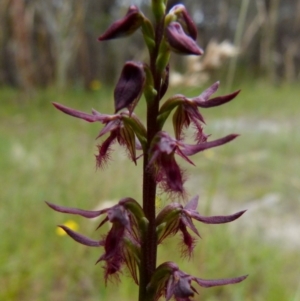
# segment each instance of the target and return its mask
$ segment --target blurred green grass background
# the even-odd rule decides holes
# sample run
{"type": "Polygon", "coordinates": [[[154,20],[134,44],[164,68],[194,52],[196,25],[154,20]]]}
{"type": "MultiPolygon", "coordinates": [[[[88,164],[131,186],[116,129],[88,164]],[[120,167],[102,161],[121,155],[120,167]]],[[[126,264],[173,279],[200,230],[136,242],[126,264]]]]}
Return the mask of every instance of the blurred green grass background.
{"type": "MultiPolygon", "coordinates": [[[[110,164],[103,170],[95,170],[96,136],[101,128],[101,124],[90,124],[55,111],[51,104],[52,100],[90,113],[91,107],[106,114],[113,111],[112,92],[103,88],[91,94],[77,89],[59,94],[54,90],[41,91],[26,95],[16,91],[2,88],[0,92],[1,104],[0,117],[0,168],[1,172],[0,211],[0,301],[52,300],[59,301],[132,300],[137,298],[137,289],[125,270],[120,284],[109,283],[106,289],[101,264],[94,265],[103,250],[81,246],[67,237],[56,235],[56,225],[71,219],[79,225],[79,232],[94,238],[99,238],[105,229],[95,232],[98,223],[81,218],[55,213],[44,204],[45,200],[63,205],[91,209],[108,200],[116,201],[126,195],[141,200],[141,161],[136,168],[117,145],[110,164]]],[[[195,300],[268,301],[300,301],[299,277],[300,273],[300,228],[299,224],[300,200],[300,154],[300,115],[299,87],[272,87],[262,82],[253,82],[242,86],[242,92],[234,101],[221,107],[202,111],[207,123],[205,133],[212,133],[212,139],[231,133],[242,134],[238,139],[227,145],[193,156],[196,168],[180,162],[190,175],[186,185],[189,196],[200,195],[199,211],[203,214],[230,214],[243,209],[249,209],[245,215],[230,225],[211,226],[202,224],[197,225],[202,236],[197,245],[194,256],[190,261],[179,258],[178,236],[168,239],[159,249],[159,263],[168,260],[177,261],[182,270],[202,278],[221,278],[250,274],[246,281],[238,285],[207,289],[200,288],[195,300]]],[[[189,96],[199,95],[201,88],[183,91],[178,89],[175,93],[185,93],[189,96]]],[[[143,103],[137,107],[137,113],[143,115],[143,103]]]]}

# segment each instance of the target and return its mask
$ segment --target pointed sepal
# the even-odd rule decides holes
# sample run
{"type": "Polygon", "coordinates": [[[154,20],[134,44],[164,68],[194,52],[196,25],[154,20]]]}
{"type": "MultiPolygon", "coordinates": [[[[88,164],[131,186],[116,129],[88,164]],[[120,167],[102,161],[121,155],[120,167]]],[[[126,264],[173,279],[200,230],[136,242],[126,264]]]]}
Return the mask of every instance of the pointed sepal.
{"type": "Polygon", "coordinates": [[[233,221],[237,219],[243,215],[246,211],[247,210],[243,210],[231,215],[223,216],[210,216],[208,217],[200,215],[198,212],[194,211],[190,211],[186,213],[192,218],[198,221],[208,224],[219,224],[228,223],[233,221]]]}
{"type": "Polygon", "coordinates": [[[53,101],[53,106],[57,109],[68,115],[87,121],[92,123],[93,122],[99,121],[102,122],[106,120],[109,115],[103,114],[100,113],[94,110],[93,109],[92,114],[90,114],[80,111],[73,109],[58,103],[54,102],[53,101]]]}
{"type": "Polygon", "coordinates": [[[240,92],[240,90],[238,90],[232,93],[225,95],[212,98],[210,98],[212,94],[213,94],[218,90],[220,83],[221,82],[217,81],[207,89],[200,94],[199,96],[192,98],[188,100],[194,103],[199,107],[204,108],[208,108],[222,105],[230,101],[236,97],[240,92]]]}
{"type": "Polygon", "coordinates": [[[108,208],[102,210],[92,211],[75,208],[69,207],[61,206],[48,202],[45,203],[52,209],[58,212],[70,214],[79,215],[86,218],[94,218],[99,216],[104,213],[105,213],[110,209],[108,208]]]}
{"type": "Polygon", "coordinates": [[[87,246],[96,247],[103,246],[103,242],[101,241],[99,241],[93,240],[83,235],[78,233],[67,227],[63,225],[59,225],[59,227],[65,231],[72,239],[79,243],[87,246]]]}
{"type": "Polygon", "coordinates": [[[186,144],[185,143],[181,149],[182,153],[186,156],[191,156],[205,150],[219,146],[223,145],[230,142],[239,136],[238,134],[231,134],[221,138],[207,142],[200,143],[195,145],[186,144]]]}

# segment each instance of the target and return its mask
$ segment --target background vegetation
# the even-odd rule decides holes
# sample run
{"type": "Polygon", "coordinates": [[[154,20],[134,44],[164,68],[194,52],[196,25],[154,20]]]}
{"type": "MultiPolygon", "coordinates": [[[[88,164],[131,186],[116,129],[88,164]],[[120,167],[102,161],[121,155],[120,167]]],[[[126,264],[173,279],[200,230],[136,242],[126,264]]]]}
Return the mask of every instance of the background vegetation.
{"type": "MultiPolygon", "coordinates": [[[[148,13],[149,0],[119,1],[80,0],[74,1],[48,0],[0,0],[0,84],[7,84],[26,89],[31,89],[37,86],[44,87],[55,86],[61,88],[72,85],[90,88],[91,82],[96,79],[106,83],[116,79],[125,60],[134,58],[136,60],[144,57],[141,34],[134,34],[131,39],[120,40],[110,43],[98,43],[97,38],[112,21],[118,19],[125,14],[129,5],[135,3],[142,7],[144,13],[148,13]]],[[[247,69],[246,76],[266,76],[271,83],[286,82],[295,82],[299,80],[300,64],[299,44],[300,26],[300,0],[225,0],[221,1],[189,0],[182,1],[174,0],[168,0],[169,5],[173,6],[176,2],[182,2],[186,5],[197,25],[199,33],[199,44],[206,50],[208,44],[213,40],[220,42],[228,40],[240,49],[239,66],[243,65],[247,69]]]]}

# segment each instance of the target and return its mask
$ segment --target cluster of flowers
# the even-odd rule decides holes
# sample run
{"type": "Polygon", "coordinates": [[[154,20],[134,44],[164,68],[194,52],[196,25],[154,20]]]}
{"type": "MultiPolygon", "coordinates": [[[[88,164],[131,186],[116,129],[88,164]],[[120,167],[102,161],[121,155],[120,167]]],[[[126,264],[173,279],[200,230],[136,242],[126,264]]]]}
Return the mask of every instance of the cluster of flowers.
{"type": "MultiPolygon", "coordinates": [[[[117,142],[126,149],[131,160],[136,164],[139,157],[147,154],[148,159],[146,169],[152,173],[158,185],[167,193],[185,195],[184,187],[185,175],[175,159],[176,154],[189,163],[194,164],[189,157],[204,150],[222,145],[235,139],[238,135],[232,134],[216,140],[208,141],[209,136],[203,132],[204,119],[198,108],[208,108],[221,105],[235,98],[239,92],[212,98],[219,86],[218,81],[198,96],[191,99],[179,94],[171,97],[159,106],[157,116],[150,116],[157,129],[150,142],[147,128],[133,111],[144,93],[147,105],[161,101],[168,87],[169,61],[170,51],[185,55],[201,55],[204,51],[196,44],[197,28],[183,5],[176,5],[166,13],[166,1],[152,1],[152,8],[157,24],[155,28],[136,6],[131,6],[125,16],[111,25],[104,34],[99,37],[100,41],[126,36],[140,29],[150,54],[150,64],[131,61],[125,63],[114,91],[115,112],[111,115],[99,113],[95,110],[90,114],[72,109],[57,103],[53,105],[62,112],[89,122],[99,122],[104,125],[97,137],[108,136],[98,147],[99,152],[96,156],[97,167],[102,167],[110,157],[113,143],[117,142]],[[192,125],[195,131],[194,138],[195,144],[184,143],[184,131],[192,125]],[[163,130],[166,121],[173,111],[174,138],[163,130]],[[141,151],[142,155],[137,155],[137,151],[141,151]]],[[[146,238],[149,222],[141,205],[134,199],[128,197],[120,200],[117,205],[102,210],[92,211],[64,207],[46,202],[53,209],[59,212],[79,215],[89,219],[105,214],[106,216],[99,226],[109,221],[112,225],[107,235],[100,240],[93,240],[78,233],[65,226],[59,226],[76,241],[87,246],[104,247],[104,253],[96,262],[104,262],[105,280],[121,271],[123,264],[127,266],[134,281],[139,285],[139,273],[143,264],[141,254],[142,245],[147,243],[146,238]]],[[[244,211],[227,216],[202,216],[197,212],[198,196],[195,196],[184,206],[179,203],[170,203],[155,218],[156,245],[160,244],[168,237],[181,232],[183,248],[183,255],[191,256],[195,243],[195,237],[191,235],[188,229],[200,238],[199,233],[192,220],[208,224],[228,223],[240,217],[244,211]]],[[[244,280],[246,276],[228,279],[206,280],[189,275],[179,269],[175,262],[165,262],[157,267],[147,285],[147,300],[155,300],[164,295],[168,301],[171,297],[181,301],[188,300],[198,291],[191,285],[192,281],[203,287],[208,287],[236,283],[244,280]]]]}

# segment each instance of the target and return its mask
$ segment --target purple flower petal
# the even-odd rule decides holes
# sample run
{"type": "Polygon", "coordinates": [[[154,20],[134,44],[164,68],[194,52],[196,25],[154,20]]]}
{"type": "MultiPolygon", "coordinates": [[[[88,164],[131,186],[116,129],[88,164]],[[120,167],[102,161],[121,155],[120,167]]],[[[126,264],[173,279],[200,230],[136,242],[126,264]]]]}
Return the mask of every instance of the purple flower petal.
{"type": "Polygon", "coordinates": [[[76,208],[66,207],[57,205],[47,202],[46,203],[47,205],[54,210],[59,212],[64,213],[73,214],[82,216],[86,218],[93,218],[98,216],[106,212],[109,209],[105,209],[97,211],[92,211],[84,210],[76,208]]]}
{"type": "Polygon", "coordinates": [[[196,210],[198,205],[199,196],[197,195],[191,199],[184,207],[184,209],[189,210],[196,210]]]}
{"type": "MultiPolygon", "coordinates": [[[[183,215],[181,218],[181,220],[185,226],[189,227],[197,236],[201,237],[191,218],[189,215],[183,215]]],[[[184,213],[184,210],[183,211],[184,213]]]]}
{"type": "Polygon", "coordinates": [[[122,19],[118,20],[111,25],[98,39],[100,41],[108,40],[127,36],[131,34],[137,30],[142,24],[143,20],[143,16],[139,10],[135,5],[131,5],[128,10],[127,13],[122,19]]]}
{"type": "Polygon", "coordinates": [[[171,22],[167,27],[165,31],[165,35],[171,49],[175,52],[186,55],[201,55],[204,53],[203,51],[192,38],[185,34],[180,23],[176,22],[171,22]]]}
{"type": "Polygon", "coordinates": [[[102,121],[107,115],[102,114],[98,113],[97,115],[93,114],[89,114],[70,108],[65,106],[58,103],[53,102],[53,105],[59,110],[63,112],[68,115],[85,120],[89,122],[91,122],[102,121]]]}
{"type": "Polygon", "coordinates": [[[145,74],[143,64],[139,62],[128,61],[124,66],[118,82],[116,86],[114,91],[115,111],[116,113],[122,109],[130,106],[130,111],[132,112],[135,106],[140,98],[143,91],[145,80],[145,74]]]}
{"type": "Polygon", "coordinates": [[[209,224],[216,224],[227,223],[235,220],[245,213],[246,211],[246,210],[238,212],[232,215],[224,216],[211,216],[209,217],[201,216],[198,212],[194,211],[190,211],[186,210],[186,211],[183,209],[190,217],[204,223],[209,224]]]}
{"type": "Polygon", "coordinates": [[[219,146],[227,143],[233,140],[240,135],[235,134],[232,134],[222,138],[212,141],[200,143],[195,145],[191,145],[185,144],[184,143],[183,148],[181,148],[182,153],[187,156],[190,156],[207,149],[219,146]]]}
{"type": "Polygon", "coordinates": [[[197,103],[199,102],[197,101],[203,102],[207,101],[211,95],[215,93],[218,89],[220,84],[220,82],[218,81],[216,82],[200,94],[199,96],[192,99],[194,101],[197,103]]]}
{"type": "Polygon", "coordinates": [[[99,133],[96,138],[97,139],[109,132],[111,132],[121,127],[119,126],[122,124],[120,119],[119,118],[117,119],[113,119],[104,126],[99,133]]]}
{"type": "Polygon", "coordinates": [[[195,277],[193,280],[197,282],[200,286],[208,288],[209,287],[211,287],[225,285],[238,283],[244,280],[249,276],[247,275],[239,277],[223,279],[207,280],[195,277]]]}
{"type": "Polygon", "coordinates": [[[213,98],[205,101],[199,100],[195,101],[199,107],[206,108],[208,108],[222,105],[230,101],[236,97],[239,94],[241,90],[238,90],[230,94],[213,98]]]}
{"type": "Polygon", "coordinates": [[[182,152],[180,148],[177,148],[176,150],[176,154],[180,156],[185,160],[192,165],[196,166],[195,165],[195,164],[182,152]]]}
{"type": "Polygon", "coordinates": [[[99,225],[97,226],[96,230],[97,230],[101,227],[107,222],[109,221],[108,217],[105,217],[105,219],[101,221],[99,225]]]}
{"type": "MultiPolygon", "coordinates": [[[[187,257],[191,258],[192,253],[195,246],[195,242],[197,240],[188,232],[186,227],[183,221],[183,219],[181,219],[181,221],[179,225],[179,231],[181,232],[182,236],[182,240],[183,244],[181,247],[181,256],[183,257],[187,257]]],[[[197,234],[198,233],[195,233],[199,236],[201,236],[197,234]]],[[[196,232],[198,232],[197,229],[196,232]]]]}
{"type": "Polygon", "coordinates": [[[184,23],[183,25],[185,28],[187,32],[193,39],[194,40],[196,40],[197,36],[197,28],[193,20],[188,13],[184,5],[180,4],[179,4],[177,5],[176,5],[171,9],[169,13],[177,15],[180,23],[184,23]],[[183,19],[183,22],[180,20],[183,19]]]}
{"type": "Polygon", "coordinates": [[[95,155],[96,159],[96,166],[97,168],[101,168],[105,166],[105,164],[109,161],[111,152],[111,147],[112,145],[115,141],[117,137],[116,132],[111,132],[111,133],[108,137],[102,144],[97,146],[98,148],[98,153],[99,154],[95,155]]]}
{"type": "Polygon", "coordinates": [[[63,229],[71,238],[80,243],[87,246],[96,247],[103,246],[103,243],[100,241],[93,240],[85,236],[74,231],[63,225],[59,225],[59,227],[63,229]]]}

